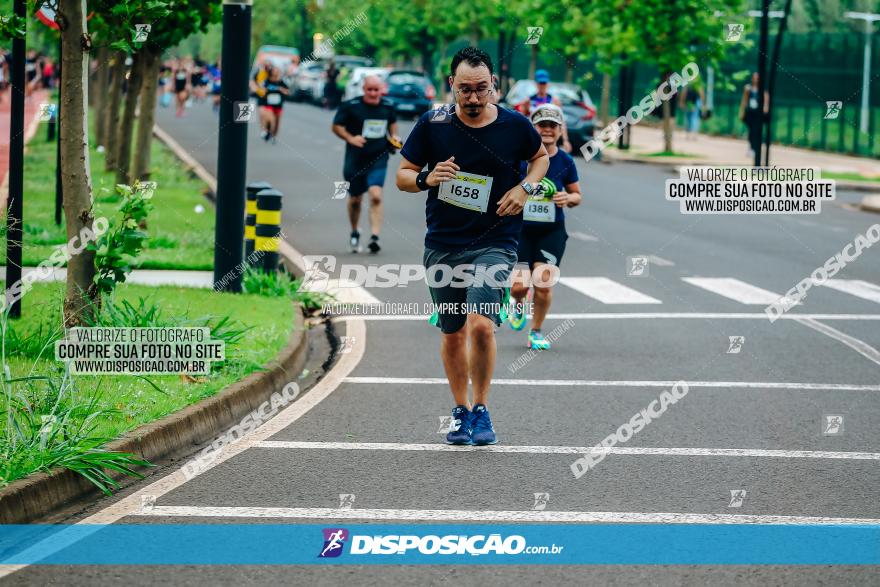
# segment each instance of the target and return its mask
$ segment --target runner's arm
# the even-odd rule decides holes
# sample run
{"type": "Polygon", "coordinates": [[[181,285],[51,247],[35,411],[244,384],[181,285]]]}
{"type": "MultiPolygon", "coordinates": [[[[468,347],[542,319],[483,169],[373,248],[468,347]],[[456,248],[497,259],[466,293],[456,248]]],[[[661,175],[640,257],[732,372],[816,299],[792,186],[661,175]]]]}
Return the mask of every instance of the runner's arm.
{"type": "Polygon", "coordinates": [[[553,197],[554,202],[557,203],[563,198],[557,198],[557,196],[564,195],[564,206],[569,208],[574,207],[580,204],[582,200],[582,196],[580,192],[579,182],[574,182],[565,185],[565,192],[557,192],[553,197]]]}
{"type": "MultiPolygon", "coordinates": [[[[517,184],[502,196],[498,203],[498,208],[497,213],[499,216],[516,215],[521,213],[528,196],[521,184],[517,184]]],[[[528,160],[528,165],[526,176],[523,181],[534,185],[544,178],[549,168],[549,157],[542,143],[533,157],[528,160]]]]}
{"type": "MultiPolygon", "coordinates": [[[[397,187],[403,191],[414,193],[422,191],[419,187],[416,180],[423,168],[411,162],[403,156],[397,175],[397,187]]],[[[428,175],[425,181],[431,187],[435,187],[444,182],[453,180],[457,172],[460,168],[454,161],[454,155],[445,161],[438,162],[428,175]]]]}
{"type": "Polygon", "coordinates": [[[333,133],[347,143],[357,147],[363,147],[366,141],[361,135],[353,135],[347,131],[343,125],[339,124],[333,124],[331,128],[333,133]]]}
{"type": "Polygon", "coordinates": [[[531,184],[535,184],[545,177],[549,167],[550,158],[542,143],[538,150],[528,162],[526,177],[522,180],[531,184]]]}

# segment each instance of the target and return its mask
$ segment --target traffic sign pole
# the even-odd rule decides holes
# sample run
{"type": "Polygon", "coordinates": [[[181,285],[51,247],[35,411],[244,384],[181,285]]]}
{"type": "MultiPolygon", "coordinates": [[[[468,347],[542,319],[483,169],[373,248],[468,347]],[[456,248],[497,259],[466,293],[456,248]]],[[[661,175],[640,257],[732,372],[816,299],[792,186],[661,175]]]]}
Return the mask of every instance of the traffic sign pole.
{"type": "Polygon", "coordinates": [[[223,72],[219,118],[218,168],[216,206],[214,271],[214,283],[226,291],[241,292],[241,271],[236,270],[243,261],[244,222],[248,121],[244,120],[242,108],[249,102],[249,70],[252,0],[223,0],[222,60],[223,72]]]}

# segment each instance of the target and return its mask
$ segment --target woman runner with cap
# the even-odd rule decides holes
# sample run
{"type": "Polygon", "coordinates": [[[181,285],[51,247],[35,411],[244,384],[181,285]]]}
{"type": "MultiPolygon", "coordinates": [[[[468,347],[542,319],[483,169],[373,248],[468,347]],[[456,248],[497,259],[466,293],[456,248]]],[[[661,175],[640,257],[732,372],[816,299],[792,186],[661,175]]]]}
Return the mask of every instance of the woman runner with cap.
{"type": "Polygon", "coordinates": [[[557,273],[565,248],[567,237],[564,221],[564,208],[576,207],[582,200],[575,163],[571,156],[558,148],[557,143],[561,135],[563,116],[561,109],[553,104],[543,104],[534,109],[531,119],[550,158],[549,168],[539,190],[529,198],[523,210],[523,224],[519,241],[517,267],[512,280],[511,297],[515,303],[513,312],[509,313],[509,323],[514,330],[522,330],[526,324],[526,314],[521,311],[524,298],[533,289],[534,302],[533,323],[528,335],[528,348],[536,350],[550,349],[550,344],[540,332],[552,300],[552,285],[556,280],[547,265],[555,266],[557,273]]]}

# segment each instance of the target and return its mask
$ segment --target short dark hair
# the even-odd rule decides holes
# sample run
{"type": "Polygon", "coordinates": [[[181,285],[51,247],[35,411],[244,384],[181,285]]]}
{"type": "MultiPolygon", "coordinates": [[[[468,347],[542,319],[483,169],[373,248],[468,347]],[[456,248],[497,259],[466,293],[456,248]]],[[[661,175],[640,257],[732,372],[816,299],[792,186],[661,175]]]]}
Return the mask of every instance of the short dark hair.
{"type": "Polygon", "coordinates": [[[454,76],[460,63],[465,62],[472,67],[476,67],[482,64],[488,68],[490,75],[494,74],[492,61],[488,54],[480,49],[475,47],[464,47],[457,52],[452,59],[451,66],[451,75],[454,76]]]}

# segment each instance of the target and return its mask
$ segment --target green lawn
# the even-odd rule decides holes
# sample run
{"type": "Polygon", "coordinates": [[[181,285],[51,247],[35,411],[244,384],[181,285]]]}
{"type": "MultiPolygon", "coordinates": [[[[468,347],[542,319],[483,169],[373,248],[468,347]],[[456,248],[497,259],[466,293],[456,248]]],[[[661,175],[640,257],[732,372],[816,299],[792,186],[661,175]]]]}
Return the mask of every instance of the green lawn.
{"type": "Polygon", "coordinates": [[[865,181],[876,182],[880,182],[880,177],[866,177],[854,172],[832,172],[822,170],[822,179],[849,180],[865,181]]]}
{"type": "MultiPolygon", "coordinates": [[[[286,344],[293,323],[295,308],[290,298],[228,294],[189,288],[121,285],[116,293],[116,305],[126,299],[136,305],[144,297],[148,306],[154,302],[169,324],[184,324],[189,320],[212,318],[213,324],[226,315],[232,318],[232,329],[250,328],[236,345],[227,345],[225,363],[217,367],[201,382],[188,381],[178,375],[142,377],[74,375],[74,391],[59,400],[67,405],[86,404],[90,398],[98,397],[96,408],[114,410],[111,414],[100,418],[94,436],[110,440],[142,424],[151,422],[215,394],[224,387],[265,366],[286,344]]],[[[9,324],[18,337],[6,336],[6,360],[13,378],[35,375],[53,376],[59,380],[64,372],[64,363],[54,360],[54,348],[51,344],[42,358],[25,357],[15,350],[12,340],[38,332],[34,337],[48,343],[61,337],[60,318],[63,283],[37,284],[23,299],[22,318],[9,324]]],[[[49,413],[56,397],[44,382],[26,383],[12,383],[15,393],[24,395],[36,414],[49,413]]],[[[0,429],[0,447],[8,445],[7,428],[4,424],[0,429]]],[[[0,394],[0,413],[6,410],[6,397],[0,394]]],[[[0,478],[0,486],[12,480],[0,478]]]]}
{"type": "MultiPolygon", "coordinates": [[[[149,217],[147,231],[150,237],[146,248],[140,257],[140,269],[194,269],[209,270],[213,268],[214,228],[213,207],[203,198],[204,184],[184,170],[173,154],[154,138],[152,145],[152,179],[158,183],[154,200],[155,208],[149,217]],[[194,212],[198,204],[205,210],[201,214],[194,212]]],[[[24,175],[23,230],[23,258],[25,266],[35,266],[49,257],[55,247],[67,241],[62,213],[62,226],[56,226],[54,222],[56,145],[46,141],[45,128],[41,126],[27,146],[24,175]]],[[[95,215],[113,219],[119,202],[115,189],[115,174],[104,172],[104,155],[91,148],[90,157],[95,203],[95,215]]],[[[0,264],[5,264],[6,248],[0,249],[0,264]]]]}

